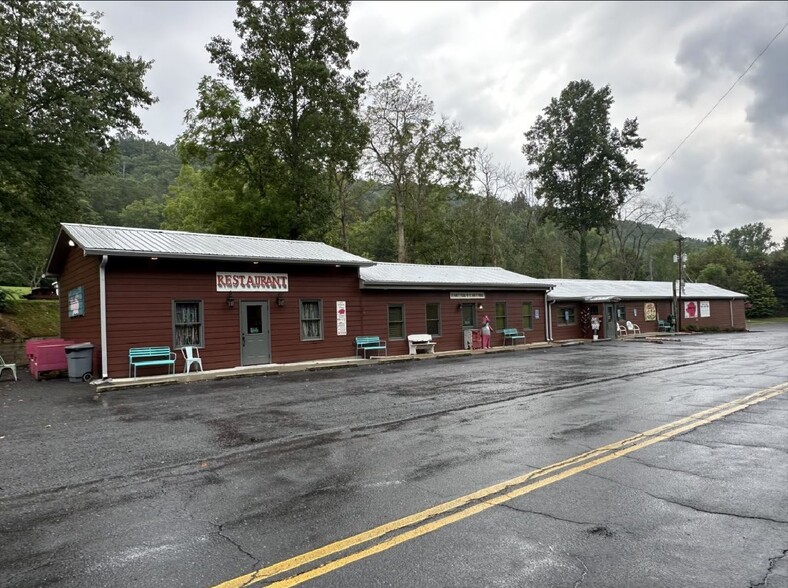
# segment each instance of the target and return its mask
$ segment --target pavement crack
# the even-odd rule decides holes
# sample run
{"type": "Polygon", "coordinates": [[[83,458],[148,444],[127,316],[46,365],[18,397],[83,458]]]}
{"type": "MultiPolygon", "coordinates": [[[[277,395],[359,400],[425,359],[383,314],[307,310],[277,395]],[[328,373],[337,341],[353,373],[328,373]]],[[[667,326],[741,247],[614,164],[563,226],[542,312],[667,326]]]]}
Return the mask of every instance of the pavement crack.
{"type": "Polygon", "coordinates": [[[223,528],[224,524],[219,524],[209,520],[192,518],[192,520],[196,520],[210,525],[216,529],[216,533],[222,538],[231,544],[236,547],[236,549],[254,561],[254,565],[257,566],[261,563],[259,558],[247,551],[238,543],[225,533],[223,528]]]}
{"type": "Polygon", "coordinates": [[[589,572],[588,568],[582,559],[576,556],[574,556],[577,561],[582,565],[583,569],[582,575],[575,583],[573,588],[578,588],[584,581],[589,572]]]}
{"type": "Polygon", "coordinates": [[[675,500],[655,495],[643,489],[623,483],[617,480],[595,473],[585,472],[585,474],[591,476],[611,482],[625,488],[643,493],[652,498],[702,513],[706,514],[728,516],[743,519],[755,520],[780,524],[788,524],[788,521],[775,519],[770,518],[722,511],[716,511],[705,509],[675,500]]]}
{"type": "Polygon", "coordinates": [[[768,517],[764,517],[721,511],[717,511],[701,508],[697,506],[658,496],[645,491],[641,490],[645,494],[652,498],[702,513],[706,514],[728,516],[742,519],[762,521],[786,525],[788,521],[784,520],[773,519],[768,517]]]}
{"type": "Polygon", "coordinates": [[[778,561],[784,558],[788,555],[788,549],[782,551],[780,555],[773,557],[769,559],[769,563],[766,574],[761,582],[757,583],[751,583],[749,588],[757,588],[766,587],[769,581],[769,577],[773,574],[775,568],[778,561]]]}
{"type": "Polygon", "coordinates": [[[599,523],[595,522],[579,521],[558,517],[547,513],[524,509],[505,503],[497,505],[499,506],[507,508],[523,514],[531,514],[545,517],[553,520],[586,526],[598,525],[599,523]]]}
{"type": "Polygon", "coordinates": [[[743,448],[752,449],[766,449],[771,451],[775,451],[783,453],[788,453],[788,450],[781,448],[772,446],[751,444],[735,443],[720,441],[713,445],[711,445],[685,439],[675,439],[676,441],[708,448],[712,450],[721,449],[725,447],[743,448]]]}
{"type": "Polygon", "coordinates": [[[707,479],[721,480],[725,479],[702,474],[686,470],[675,468],[660,466],[653,464],[632,456],[631,454],[624,457],[631,461],[633,461],[647,468],[671,472],[672,473],[679,473],[701,478],[702,479],[707,479]]]}

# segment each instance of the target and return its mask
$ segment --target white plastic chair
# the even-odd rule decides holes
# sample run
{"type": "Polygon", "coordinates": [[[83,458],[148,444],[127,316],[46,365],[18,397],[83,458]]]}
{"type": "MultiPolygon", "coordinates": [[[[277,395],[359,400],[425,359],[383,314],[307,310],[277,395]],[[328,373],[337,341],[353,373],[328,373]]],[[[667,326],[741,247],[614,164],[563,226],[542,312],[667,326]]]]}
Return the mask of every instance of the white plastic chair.
{"type": "Polygon", "coordinates": [[[627,334],[627,330],[625,326],[619,323],[617,323],[617,332],[618,336],[626,336],[627,334]]]}
{"type": "Polygon", "coordinates": [[[203,371],[202,361],[199,355],[199,351],[197,347],[191,346],[181,347],[185,362],[185,373],[189,373],[192,365],[196,365],[199,369],[199,371],[203,371]]]}
{"type": "Polygon", "coordinates": [[[13,364],[5,363],[4,359],[0,355],[0,377],[2,374],[3,370],[8,369],[12,371],[15,381],[18,381],[17,374],[17,368],[15,363],[13,364]]]}
{"type": "Polygon", "coordinates": [[[634,324],[630,321],[627,321],[626,324],[627,331],[631,331],[634,334],[639,334],[641,333],[640,329],[638,325],[634,324]]]}

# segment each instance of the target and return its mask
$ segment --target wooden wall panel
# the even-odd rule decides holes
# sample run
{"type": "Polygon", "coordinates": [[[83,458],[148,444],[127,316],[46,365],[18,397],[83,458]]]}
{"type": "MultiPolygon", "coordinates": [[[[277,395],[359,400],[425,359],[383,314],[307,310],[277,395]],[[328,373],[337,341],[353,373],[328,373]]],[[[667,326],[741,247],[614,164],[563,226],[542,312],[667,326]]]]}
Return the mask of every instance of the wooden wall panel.
{"type": "Polygon", "coordinates": [[[60,337],[66,340],[73,340],[78,343],[91,342],[95,347],[94,351],[93,374],[94,378],[101,376],[101,330],[100,307],[100,257],[90,256],[84,256],[82,249],[70,246],[62,273],[58,278],[60,325],[60,337]],[[83,316],[68,318],[68,291],[81,286],[84,290],[84,305],[85,312],[83,316]]]}
{"type": "MultiPolygon", "coordinates": [[[[700,299],[692,299],[698,309],[701,300],[708,300],[710,304],[710,317],[705,317],[685,318],[683,314],[683,303],[681,306],[682,315],[681,320],[682,329],[686,330],[690,325],[705,328],[733,329],[742,330],[746,328],[744,305],[744,299],[727,300],[721,299],[716,300],[700,299]]],[[[689,299],[685,298],[681,302],[689,301],[689,299]]]]}
{"type": "MultiPolygon", "coordinates": [[[[477,321],[476,328],[480,327],[482,318],[486,313],[494,323],[496,302],[505,302],[507,306],[507,327],[523,329],[522,304],[529,301],[532,305],[532,310],[538,310],[539,319],[532,319],[533,328],[526,332],[526,342],[545,341],[545,323],[544,294],[540,291],[487,291],[484,300],[463,301],[451,299],[449,291],[374,290],[366,289],[362,291],[363,306],[361,331],[359,335],[378,336],[388,341],[388,354],[393,355],[408,354],[407,338],[391,339],[388,333],[388,305],[403,305],[405,309],[405,335],[426,333],[426,303],[440,303],[441,334],[432,338],[437,342],[436,351],[463,350],[464,330],[459,305],[463,302],[481,303],[484,309],[476,311],[477,321]]],[[[493,337],[493,345],[502,345],[502,336],[496,333],[493,337]]]]}
{"type": "MultiPolygon", "coordinates": [[[[279,363],[352,356],[356,350],[352,338],[360,332],[360,294],[357,268],[265,264],[210,263],[189,261],[111,258],[107,268],[107,319],[109,336],[108,345],[110,372],[116,376],[126,375],[128,371],[128,348],[140,346],[173,346],[173,301],[202,301],[204,317],[204,348],[200,351],[205,370],[239,366],[241,362],[240,331],[240,301],[268,301],[271,332],[271,362],[279,363]],[[215,271],[267,273],[288,273],[290,290],[284,294],[285,306],[276,306],[276,293],[258,292],[234,292],[235,305],[232,309],[227,306],[227,292],[216,292],[215,271]],[[323,339],[318,341],[300,341],[300,303],[301,299],[319,299],[323,305],[323,339]],[[340,299],[347,304],[347,336],[337,336],[336,303],[340,299]]],[[[163,367],[149,369],[153,373],[163,373],[163,367]]],[[[183,362],[180,357],[176,365],[182,370],[183,362]]]]}
{"type": "Polygon", "coordinates": [[[558,341],[562,341],[582,338],[580,319],[581,304],[576,302],[555,302],[551,307],[551,311],[553,340],[558,341]],[[569,308],[574,310],[575,318],[575,322],[571,324],[563,324],[560,320],[563,308],[569,308]]]}

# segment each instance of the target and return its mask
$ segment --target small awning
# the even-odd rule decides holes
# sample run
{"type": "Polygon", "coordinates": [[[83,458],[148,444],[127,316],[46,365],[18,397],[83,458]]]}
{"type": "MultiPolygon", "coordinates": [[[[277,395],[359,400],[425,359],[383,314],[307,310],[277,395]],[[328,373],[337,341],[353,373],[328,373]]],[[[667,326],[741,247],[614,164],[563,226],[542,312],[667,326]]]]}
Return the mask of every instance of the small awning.
{"type": "Polygon", "coordinates": [[[592,297],[587,297],[582,300],[586,303],[593,303],[614,302],[618,302],[622,299],[620,297],[612,296],[590,296],[592,297]]]}

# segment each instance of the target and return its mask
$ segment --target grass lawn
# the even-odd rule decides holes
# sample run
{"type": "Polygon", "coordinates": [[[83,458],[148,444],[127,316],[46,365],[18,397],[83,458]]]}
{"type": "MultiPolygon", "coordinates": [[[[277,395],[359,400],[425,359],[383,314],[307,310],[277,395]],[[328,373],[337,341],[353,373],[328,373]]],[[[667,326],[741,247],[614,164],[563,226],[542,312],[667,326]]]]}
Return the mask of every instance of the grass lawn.
{"type": "Polygon", "coordinates": [[[0,286],[0,290],[4,291],[9,294],[9,298],[19,298],[24,295],[28,294],[32,291],[30,287],[15,286],[0,286]]]}
{"type": "Polygon", "coordinates": [[[771,317],[751,319],[747,319],[747,323],[751,325],[765,324],[772,323],[788,323],[788,316],[781,316],[777,317],[771,317]]]}

